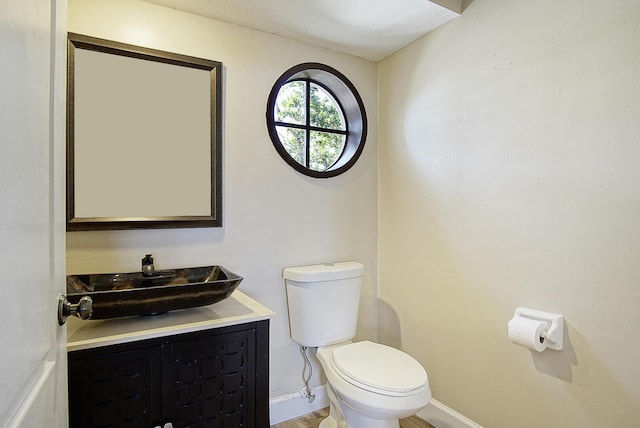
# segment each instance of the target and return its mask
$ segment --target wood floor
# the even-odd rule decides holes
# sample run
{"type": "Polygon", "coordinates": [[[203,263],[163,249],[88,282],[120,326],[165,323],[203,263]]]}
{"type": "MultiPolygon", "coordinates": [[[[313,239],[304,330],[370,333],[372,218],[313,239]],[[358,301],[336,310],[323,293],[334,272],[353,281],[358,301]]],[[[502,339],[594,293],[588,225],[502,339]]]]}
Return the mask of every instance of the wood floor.
{"type": "MultiPolygon", "coordinates": [[[[293,420],[287,421],[273,426],[270,428],[317,428],[319,425],[322,419],[328,416],[328,409],[323,409],[312,413],[293,420]]],[[[416,416],[411,417],[400,421],[400,427],[403,428],[435,428],[434,427],[416,416]]]]}

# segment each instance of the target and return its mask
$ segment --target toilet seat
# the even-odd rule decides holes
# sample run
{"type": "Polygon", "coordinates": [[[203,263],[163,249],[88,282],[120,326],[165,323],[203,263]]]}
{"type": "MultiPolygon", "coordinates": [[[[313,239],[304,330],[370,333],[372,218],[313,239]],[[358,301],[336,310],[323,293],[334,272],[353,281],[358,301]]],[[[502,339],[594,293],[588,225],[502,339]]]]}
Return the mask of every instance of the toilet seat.
{"type": "Polygon", "coordinates": [[[367,341],[341,346],[333,350],[332,357],[332,364],[338,374],[346,381],[362,389],[384,395],[399,396],[405,396],[413,394],[427,386],[428,382],[426,371],[414,358],[399,350],[383,345],[367,341]]]}

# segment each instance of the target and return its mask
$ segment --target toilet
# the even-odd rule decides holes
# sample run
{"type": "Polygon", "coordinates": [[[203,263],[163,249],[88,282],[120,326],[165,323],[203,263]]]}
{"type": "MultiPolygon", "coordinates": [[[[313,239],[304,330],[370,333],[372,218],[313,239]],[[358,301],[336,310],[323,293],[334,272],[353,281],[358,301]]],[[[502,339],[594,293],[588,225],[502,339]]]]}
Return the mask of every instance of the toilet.
{"type": "Polygon", "coordinates": [[[356,331],[361,284],[364,266],[356,261],[284,268],[283,275],[286,285],[291,338],[302,347],[317,348],[316,355],[327,377],[327,391],[330,403],[330,415],[320,423],[320,428],[399,428],[399,419],[413,415],[426,406],[431,398],[427,374],[423,367],[412,357],[397,349],[368,341],[353,342],[356,331]]]}

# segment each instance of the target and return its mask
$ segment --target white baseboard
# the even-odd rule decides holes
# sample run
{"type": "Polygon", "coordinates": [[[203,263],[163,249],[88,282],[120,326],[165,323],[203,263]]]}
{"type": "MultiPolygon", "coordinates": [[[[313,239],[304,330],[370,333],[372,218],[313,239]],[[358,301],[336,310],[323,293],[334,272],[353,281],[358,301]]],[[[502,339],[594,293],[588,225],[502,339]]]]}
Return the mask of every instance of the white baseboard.
{"type": "Polygon", "coordinates": [[[329,406],[329,401],[324,384],[313,388],[311,393],[315,395],[315,400],[311,403],[305,398],[301,396],[299,392],[284,395],[271,399],[269,403],[270,411],[270,424],[273,425],[305,415],[329,406]]]}
{"type": "Polygon", "coordinates": [[[431,399],[430,403],[421,411],[417,413],[417,416],[434,426],[436,428],[483,428],[482,426],[476,423],[440,402],[434,399],[431,399]]]}

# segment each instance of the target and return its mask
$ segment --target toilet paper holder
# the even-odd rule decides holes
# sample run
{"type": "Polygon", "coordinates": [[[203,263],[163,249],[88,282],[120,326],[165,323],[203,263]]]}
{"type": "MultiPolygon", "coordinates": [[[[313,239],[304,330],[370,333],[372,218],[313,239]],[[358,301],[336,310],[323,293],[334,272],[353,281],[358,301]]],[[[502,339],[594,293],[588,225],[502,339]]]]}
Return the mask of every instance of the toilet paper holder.
{"type": "Polygon", "coordinates": [[[562,315],[550,313],[522,307],[518,307],[515,311],[514,318],[521,317],[533,320],[546,322],[548,327],[542,335],[545,341],[548,349],[557,350],[563,350],[564,323],[564,319],[562,315]]]}

